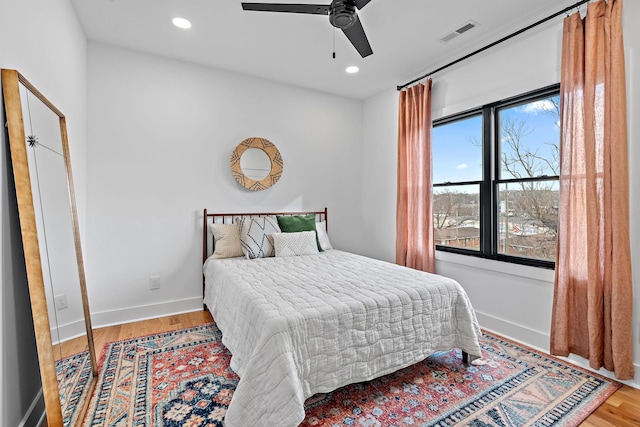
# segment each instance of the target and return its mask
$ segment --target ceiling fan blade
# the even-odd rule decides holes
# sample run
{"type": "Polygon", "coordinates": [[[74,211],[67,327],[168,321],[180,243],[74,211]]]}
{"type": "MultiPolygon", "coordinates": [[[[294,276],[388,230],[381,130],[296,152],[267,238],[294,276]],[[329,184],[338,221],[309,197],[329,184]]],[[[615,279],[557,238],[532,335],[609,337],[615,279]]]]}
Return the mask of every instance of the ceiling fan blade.
{"type": "Polygon", "coordinates": [[[372,54],[373,52],[363,28],[359,18],[358,18],[354,24],[347,28],[342,30],[352,44],[363,58],[368,56],[372,54]]]}
{"type": "Polygon", "coordinates": [[[360,10],[361,9],[367,5],[370,1],[371,0],[355,0],[354,2],[356,7],[360,10]]]}
{"type": "Polygon", "coordinates": [[[243,2],[242,4],[243,10],[255,11],[278,12],[295,13],[312,14],[329,15],[330,5],[306,4],[286,4],[264,3],[247,3],[243,2]]]}

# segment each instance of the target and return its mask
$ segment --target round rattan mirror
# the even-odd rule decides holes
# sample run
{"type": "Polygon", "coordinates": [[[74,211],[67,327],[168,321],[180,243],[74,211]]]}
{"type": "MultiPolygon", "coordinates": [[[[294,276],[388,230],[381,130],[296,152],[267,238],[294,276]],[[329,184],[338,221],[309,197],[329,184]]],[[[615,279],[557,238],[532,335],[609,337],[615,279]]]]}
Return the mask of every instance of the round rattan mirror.
{"type": "Polygon", "coordinates": [[[258,191],[267,189],[271,187],[280,179],[283,169],[283,160],[279,151],[276,146],[265,138],[256,137],[252,137],[244,140],[236,147],[231,156],[231,169],[234,177],[239,184],[248,189],[254,191],[258,191]],[[267,169],[259,164],[260,157],[264,157],[265,154],[268,159],[267,169]],[[255,158],[258,163],[254,166],[250,164],[255,158]],[[261,150],[258,156],[255,156],[255,150],[261,150]],[[252,159],[242,159],[245,154],[252,159]]]}

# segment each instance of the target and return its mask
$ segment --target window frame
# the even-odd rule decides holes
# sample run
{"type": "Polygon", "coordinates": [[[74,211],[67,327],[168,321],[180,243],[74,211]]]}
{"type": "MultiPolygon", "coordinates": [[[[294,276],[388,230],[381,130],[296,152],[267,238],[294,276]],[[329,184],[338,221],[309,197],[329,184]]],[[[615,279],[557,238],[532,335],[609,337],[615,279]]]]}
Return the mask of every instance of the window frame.
{"type": "Polygon", "coordinates": [[[498,110],[508,108],[559,95],[560,91],[560,84],[555,84],[508,98],[434,120],[432,127],[442,126],[475,116],[482,116],[482,180],[475,181],[433,183],[432,190],[441,187],[448,187],[466,185],[479,185],[479,193],[480,249],[476,250],[442,245],[436,245],[436,250],[535,267],[550,269],[555,269],[555,261],[510,255],[498,252],[500,220],[499,209],[499,189],[501,184],[510,183],[544,181],[559,181],[559,175],[542,176],[527,178],[513,178],[503,179],[500,175],[501,168],[498,135],[500,127],[498,110]]]}

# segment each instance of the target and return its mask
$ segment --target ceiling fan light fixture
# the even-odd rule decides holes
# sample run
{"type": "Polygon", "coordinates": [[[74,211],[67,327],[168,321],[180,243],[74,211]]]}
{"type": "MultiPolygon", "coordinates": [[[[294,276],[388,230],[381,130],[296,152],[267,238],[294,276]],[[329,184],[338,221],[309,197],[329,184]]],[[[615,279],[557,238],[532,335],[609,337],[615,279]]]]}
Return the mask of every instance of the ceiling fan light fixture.
{"type": "Polygon", "coordinates": [[[364,58],[374,53],[369,42],[362,24],[356,12],[356,9],[363,9],[371,0],[333,0],[329,5],[317,4],[267,3],[257,3],[241,2],[243,10],[252,11],[290,13],[324,15],[328,15],[330,23],[333,27],[340,29],[363,59],[364,58]]]}
{"type": "Polygon", "coordinates": [[[359,72],[359,67],[355,66],[348,66],[345,71],[349,74],[355,74],[359,72]]]}
{"type": "Polygon", "coordinates": [[[180,17],[177,17],[173,18],[172,23],[177,27],[183,29],[187,29],[191,28],[192,25],[190,21],[184,18],[180,17]]]}
{"type": "Polygon", "coordinates": [[[358,19],[355,5],[349,1],[336,0],[332,2],[329,17],[330,22],[335,28],[344,29],[351,27],[358,19]]]}

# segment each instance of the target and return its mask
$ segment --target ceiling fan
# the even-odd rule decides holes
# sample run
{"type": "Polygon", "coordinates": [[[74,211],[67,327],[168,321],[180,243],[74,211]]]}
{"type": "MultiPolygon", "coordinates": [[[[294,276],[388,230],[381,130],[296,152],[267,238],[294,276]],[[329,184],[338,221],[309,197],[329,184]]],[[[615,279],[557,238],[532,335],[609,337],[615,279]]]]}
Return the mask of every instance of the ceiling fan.
{"type": "Polygon", "coordinates": [[[360,10],[370,2],[370,0],[333,0],[330,5],[306,4],[288,4],[266,3],[249,3],[243,2],[242,6],[244,10],[254,11],[277,12],[311,14],[328,15],[331,25],[342,30],[351,43],[363,58],[368,56],[373,53],[363,27],[357,15],[356,9],[360,10]]]}

